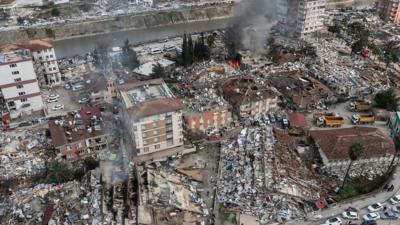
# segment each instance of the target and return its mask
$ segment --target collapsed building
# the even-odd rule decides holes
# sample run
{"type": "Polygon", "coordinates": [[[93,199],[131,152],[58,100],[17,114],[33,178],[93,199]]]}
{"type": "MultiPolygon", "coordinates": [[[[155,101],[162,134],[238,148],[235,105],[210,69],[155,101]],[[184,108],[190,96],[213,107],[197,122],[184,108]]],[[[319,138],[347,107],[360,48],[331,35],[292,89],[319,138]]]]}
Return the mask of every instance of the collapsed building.
{"type": "Polygon", "coordinates": [[[181,146],[183,145],[182,114],[183,105],[180,99],[176,98],[166,84],[162,79],[155,79],[144,81],[128,84],[120,85],[119,90],[123,105],[124,121],[136,148],[138,150],[137,154],[140,155],[164,150],[181,146]]]}
{"type": "Polygon", "coordinates": [[[360,144],[364,147],[361,156],[352,164],[352,168],[350,172],[350,176],[359,176],[361,175],[373,178],[374,176],[386,173],[393,164],[398,162],[394,142],[388,135],[378,128],[370,127],[357,127],[347,128],[323,130],[311,130],[310,135],[318,149],[319,154],[322,160],[322,165],[321,170],[337,176],[343,179],[351,160],[349,154],[352,145],[356,144],[360,144]]]}
{"type": "Polygon", "coordinates": [[[72,161],[85,158],[90,155],[97,156],[98,151],[103,150],[107,148],[107,135],[104,131],[101,113],[99,107],[82,107],[79,111],[71,113],[66,116],[49,120],[48,123],[50,132],[57,155],[58,158],[70,160],[72,161]]]}
{"type": "Polygon", "coordinates": [[[250,77],[245,77],[243,78],[235,78],[226,80],[222,82],[222,93],[225,99],[231,104],[233,112],[240,118],[245,118],[252,117],[256,115],[265,113],[272,109],[277,107],[277,104],[279,99],[278,94],[266,86],[265,81],[250,77]]]}

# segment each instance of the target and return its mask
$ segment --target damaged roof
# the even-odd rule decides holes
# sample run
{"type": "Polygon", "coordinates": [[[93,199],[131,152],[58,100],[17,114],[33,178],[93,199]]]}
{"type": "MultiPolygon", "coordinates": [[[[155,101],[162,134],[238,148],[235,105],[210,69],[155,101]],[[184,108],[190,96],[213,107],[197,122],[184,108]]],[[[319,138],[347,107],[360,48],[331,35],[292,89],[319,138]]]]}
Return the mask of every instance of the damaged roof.
{"type": "Polygon", "coordinates": [[[231,79],[224,83],[222,88],[223,92],[227,99],[230,99],[240,104],[247,103],[264,99],[271,98],[275,98],[279,96],[276,93],[269,89],[264,87],[266,86],[255,81],[255,79],[250,77],[244,78],[237,78],[231,79]]]}
{"type": "Polygon", "coordinates": [[[360,127],[356,126],[351,128],[334,129],[324,130],[314,130],[310,131],[310,135],[319,146],[329,160],[345,160],[349,158],[349,150],[352,145],[358,143],[362,144],[364,148],[363,157],[370,158],[382,156],[390,154],[395,154],[395,146],[393,140],[379,128],[367,127],[360,127]]]}
{"type": "Polygon", "coordinates": [[[25,42],[20,43],[16,43],[5,45],[0,47],[1,52],[5,52],[14,51],[20,49],[28,49],[32,51],[39,51],[43,49],[46,49],[53,48],[53,44],[54,45],[52,40],[48,38],[44,38],[46,39],[38,39],[32,40],[25,42]]]}
{"type": "Polygon", "coordinates": [[[101,119],[101,113],[99,107],[82,107],[79,111],[79,116],[68,115],[61,118],[55,119],[51,119],[48,123],[53,143],[55,147],[59,147],[69,143],[72,143],[81,140],[98,136],[103,135],[104,133],[101,128],[102,124],[101,119]],[[98,123],[99,127],[95,129],[96,126],[93,126],[93,122],[94,120],[98,123]]]}

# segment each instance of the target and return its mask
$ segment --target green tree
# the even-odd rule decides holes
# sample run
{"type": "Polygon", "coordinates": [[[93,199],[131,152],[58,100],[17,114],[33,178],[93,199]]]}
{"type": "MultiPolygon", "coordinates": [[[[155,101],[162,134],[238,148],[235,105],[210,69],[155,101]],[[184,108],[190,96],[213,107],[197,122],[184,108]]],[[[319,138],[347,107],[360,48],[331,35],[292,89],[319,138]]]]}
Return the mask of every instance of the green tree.
{"type": "Polygon", "coordinates": [[[47,37],[51,38],[55,38],[55,33],[53,29],[51,28],[45,28],[45,30],[47,37]]]}
{"type": "Polygon", "coordinates": [[[376,107],[385,109],[391,111],[396,111],[398,106],[397,99],[397,97],[393,89],[388,89],[390,90],[382,91],[376,94],[374,99],[376,107]]]}
{"type": "Polygon", "coordinates": [[[72,180],[74,175],[73,171],[72,171],[66,163],[57,161],[53,161],[47,169],[47,179],[49,182],[56,183],[64,183],[72,180]]]}
{"type": "Polygon", "coordinates": [[[136,53],[130,46],[129,40],[127,39],[122,47],[122,52],[121,59],[122,57],[122,62],[121,62],[124,67],[128,67],[131,69],[133,69],[139,66],[139,62],[138,62],[136,53]]]}
{"type": "Polygon", "coordinates": [[[182,60],[182,65],[186,67],[189,65],[189,53],[188,46],[187,35],[188,34],[184,33],[182,45],[182,56],[181,54],[182,60]]]}
{"type": "Polygon", "coordinates": [[[359,41],[354,42],[351,47],[352,49],[352,53],[358,53],[362,51],[364,47],[363,42],[361,40],[357,40],[359,41]]]}
{"type": "Polygon", "coordinates": [[[84,161],[85,169],[89,171],[90,170],[97,169],[95,168],[99,167],[99,161],[90,156],[86,158],[85,159],[84,161]]]}
{"type": "Polygon", "coordinates": [[[191,35],[189,35],[188,42],[188,61],[189,65],[193,64],[194,60],[194,45],[191,35]]]}
{"type": "Polygon", "coordinates": [[[390,42],[386,44],[383,49],[383,60],[386,64],[386,66],[389,66],[389,64],[394,62],[398,62],[399,59],[398,58],[397,54],[395,50],[395,44],[394,42],[390,42]]]}
{"type": "Polygon", "coordinates": [[[167,75],[166,74],[164,67],[159,63],[157,63],[152,69],[152,76],[155,78],[163,78],[167,75]]]}
{"type": "Polygon", "coordinates": [[[349,172],[351,168],[354,161],[358,160],[361,155],[362,155],[364,150],[364,146],[360,143],[356,143],[352,145],[351,144],[349,151],[349,153],[350,163],[346,171],[346,173],[343,182],[342,187],[343,189],[347,181],[349,174],[349,172]]]}
{"type": "Polygon", "coordinates": [[[334,23],[334,24],[328,27],[328,31],[335,34],[340,34],[341,32],[341,28],[339,24],[338,23],[334,23]]]}
{"type": "Polygon", "coordinates": [[[53,9],[52,7],[51,14],[52,16],[59,17],[60,15],[61,14],[59,9],[55,7],[53,9]]]}

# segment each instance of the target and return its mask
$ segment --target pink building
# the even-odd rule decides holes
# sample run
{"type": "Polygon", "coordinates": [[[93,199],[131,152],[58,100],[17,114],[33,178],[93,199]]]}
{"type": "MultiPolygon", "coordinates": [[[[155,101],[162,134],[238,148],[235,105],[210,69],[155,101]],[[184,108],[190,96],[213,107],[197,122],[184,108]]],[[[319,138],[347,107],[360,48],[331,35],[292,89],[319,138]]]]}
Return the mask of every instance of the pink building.
{"type": "Polygon", "coordinates": [[[400,0],[379,0],[377,4],[377,11],[379,15],[383,20],[396,24],[400,24],[400,9],[399,4],[400,6],[400,0]]]}

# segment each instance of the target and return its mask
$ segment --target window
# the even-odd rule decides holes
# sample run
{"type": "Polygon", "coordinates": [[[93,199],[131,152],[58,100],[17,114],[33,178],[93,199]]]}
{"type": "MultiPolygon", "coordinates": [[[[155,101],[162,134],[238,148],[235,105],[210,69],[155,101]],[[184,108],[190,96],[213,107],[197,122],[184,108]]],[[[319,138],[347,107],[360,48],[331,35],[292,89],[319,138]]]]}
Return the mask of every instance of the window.
{"type": "Polygon", "coordinates": [[[159,142],[159,138],[157,137],[155,137],[154,140],[154,142],[159,142]]]}
{"type": "Polygon", "coordinates": [[[18,90],[19,89],[23,88],[23,85],[18,85],[16,86],[18,90]]]}
{"type": "Polygon", "coordinates": [[[49,56],[46,56],[46,59],[49,59],[49,56]]]}
{"type": "Polygon", "coordinates": [[[149,152],[149,147],[145,147],[144,150],[144,152],[149,152]]]}
{"type": "Polygon", "coordinates": [[[147,133],[143,133],[143,138],[146,138],[147,137],[147,133]]]}
{"type": "Polygon", "coordinates": [[[153,135],[157,135],[158,134],[158,130],[153,130],[153,135]]]}
{"type": "Polygon", "coordinates": [[[160,147],[160,145],[158,144],[154,146],[155,149],[159,149],[160,147]]]}
{"type": "Polygon", "coordinates": [[[11,69],[12,68],[17,67],[17,64],[13,63],[15,64],[11,64],[9,65],[11,69]]]}
{"type": "Polygon", "coordinates": [[[25,95],[25,92],[19,92],[19,94],[18,92],[19,96],[25,95]]]}
{"type": "Polygon", "coordinates": [[[147,140],[143,140],[143,145],[147,145],[147,140]]]}
{"type": "Polygon", "coordinates": [[[155,122],[152,124],[154,129],[155,128],[157,127],[157,123],[155,122]]]}
{"type": "Polygon", "coordinates": [[[49,71],[52,71],[52,68],[49,68],[49,71]]]}
{"type": "Polygon", "coordinates": [[[53,70],[56,70],[56,67],[53,67],[53,70]]]}
{"type": "Polygon", "coordinates": [[[50,58],[53,58],[53,55],[50,55],[50,58]]]}
{"type": "Polygon", "coordinates": [[[14,81],[16,82],[20,82],[21,80],[21,78],[15,78],[14,81]]]}
{"type": "Polygon", "coordinates": [[[19,74],[19,71],[14,71],[13,70],[12,75],[16,75],[19,74]]]}
{"type": "Polygon", "coordinates": [[[167,142],[167,146],[169,146],[173,145],[173,140],[168,140],[167,142]]]}
{"type": "Polygon", "coordinates": [[[41,55],[39,58],[39,60],[42,60],[43,59],[41,55]]]}
{"type": "Polygon", "coordinates": [[[15,102],[14,101],[10,101],[9,103],[8,101],[8,106],[13,107],[11,106],[15,106],[15,102]]]}

